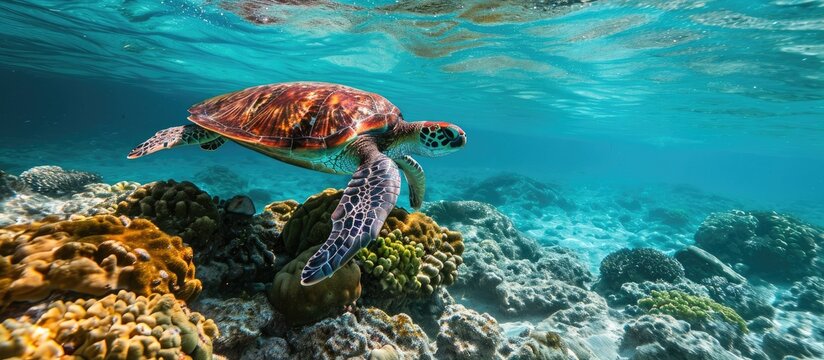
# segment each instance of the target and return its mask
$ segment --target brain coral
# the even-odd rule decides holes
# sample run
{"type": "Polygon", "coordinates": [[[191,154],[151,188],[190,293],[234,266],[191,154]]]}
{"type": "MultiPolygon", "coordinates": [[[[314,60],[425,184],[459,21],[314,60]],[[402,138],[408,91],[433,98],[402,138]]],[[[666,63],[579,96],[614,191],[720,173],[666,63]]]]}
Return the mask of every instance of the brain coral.
{"type": "Polygon", "coordinates": [[[26,358],[53,359],[74,356],[84,359],[212,359],[212,340],[219,335],[215,322],[206,319],[198,313],[193,313],[184,307],[170,294],[163,295],[155,294],[145,297],[121,290],[117,295],[111,294],[101,299],[80,299],[73,301],[57,301],[50,303],[44,313],[35,319],[27,315],[17,319],[7,319],[0,326],[0,358],[26,358]]]}
{"type": "Polygon", "coordinates": [[[185,247],[179,237],[172,237],[162,232],[149,221],[140,219],[130,221],[109,215],[100,215],[92,217],[63,221],[50,218],[32,224],[14,225],[0,229],[0,306],[16,301],[38,301],[44,299],[54,290],[65,290],[94,295],[101,295],[116,289],[126,289],[144,295],[155,293],[172,293],[184,300],[197,295],[201,290],[201,283],[195,277],[191,248],[185,247]]]}
{"type": "Polygon", "coordinates": [[[201,250],[206,250],[218,243],[219,231],[219,209],[209,194],[201,190],[195,185],[186,181],[178,183],[172,180],[149,183],[134,191],[126,200],[119,203],[115,214],[128,216],[134,218],[138,217],[152,220],[160,229],[172,235],[180,236],[186,243],[191,245],[199,256],[201,250]]]}
{"type": "Polygon", "coordinates": [[[630,282],[661,281],[672,283],[684,277],[684,270],[680,263],[660,251],[650,248],[627,249],[625,248],[612,253],[605,257],[600,266],[601,282],[609,289],[619,289],[622,284],[630,282]]]}
{"type": "Polygon", "coordinates": [[[749,212],[735,210],[727,212],[711,214],[702,224],[695,235],[696,244],[726,262],[746,264],[752,272],[775,279],[788,280],[799,279],[807,275],[815,275],[820,269],[816,270],[816,260],[821,247],[824,243],[824,232],[814,226],[802,222],[789,216],[771,212],[749,212]]]}
{"type": "Polygon", "coordinates": [[[320,247],[315,246],[306,250],[277,273],[268,293],[270,301],[277,310],[282,313],[287,321],[293,325],[300,325],[312,323],[339,312],[346,306],[354,303],[361,294],[361,286],[360,281],[361,273],[359,267],[353,262],[348,263],[336,271],[331,277],[311,286],[303,286],[300,282],[300,273],[311,255],[320,247]]]}

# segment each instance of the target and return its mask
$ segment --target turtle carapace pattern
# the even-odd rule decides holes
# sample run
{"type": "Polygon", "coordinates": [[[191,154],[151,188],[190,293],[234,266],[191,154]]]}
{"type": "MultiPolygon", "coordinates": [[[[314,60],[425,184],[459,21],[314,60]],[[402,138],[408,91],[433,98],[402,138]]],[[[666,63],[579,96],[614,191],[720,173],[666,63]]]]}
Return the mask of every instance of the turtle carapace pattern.
{"type": "Polygon", "coordinates": [[[191,124],[162,130],[132,150],[127,157],[133,159],[165,149],[186,145],[198,145],[205,150],[215,150],[228,140],[287,163],[323,172],[352,175],[341,200],[332,215],[333,229],[328,239],[308,261],[301,275],[302,284],[311,285],[328,277],[376,238],[387,216],[396,203],[400,190],[400,171],[404,172],[410,191],[410,204],[417,209],[422,205],[425,191],[425,176],[422,168],[410,155],[439,156],[456,151],[466,144],[466,133],[454,124],[437,121],[405,122],[398,108],[382,96],[342,85],[316,82],[293,82],[258,86],[215,97],[192,106],[189,110],[191,124]]]}

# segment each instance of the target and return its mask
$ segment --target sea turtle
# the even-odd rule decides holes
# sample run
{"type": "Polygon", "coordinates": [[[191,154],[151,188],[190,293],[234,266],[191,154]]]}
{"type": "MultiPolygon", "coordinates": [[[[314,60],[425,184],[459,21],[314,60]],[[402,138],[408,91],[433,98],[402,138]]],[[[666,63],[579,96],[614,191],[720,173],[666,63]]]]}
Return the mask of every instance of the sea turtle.
{"type": "Polygon", "coordinates": [[[397,107],[380,95],[337,84],[313,82],[293,82],[257,86],[209,99],[190,107],[188,119],[194,123],[162,130],[129,152],[128,158],[133,159],[164,149],[186,145],[197,145],[206,150],[215,150],[228,140],[287,163],[323,172],[352,175],[339,204],[331,215],[333,227],[329,238],[308,261],[301,274],[301,284],[310,285],[329,277],[360,250],[376,238],[387,216],[396,203],[400,190],[399,168],[403,171],[408,183],[412,208],[419,208],[424,198],[425,180],[423,169],[409,154],[440,156],[456,151],[467,143],[465,131],[453,124],[435,121],[405,122],[397,107]]]}

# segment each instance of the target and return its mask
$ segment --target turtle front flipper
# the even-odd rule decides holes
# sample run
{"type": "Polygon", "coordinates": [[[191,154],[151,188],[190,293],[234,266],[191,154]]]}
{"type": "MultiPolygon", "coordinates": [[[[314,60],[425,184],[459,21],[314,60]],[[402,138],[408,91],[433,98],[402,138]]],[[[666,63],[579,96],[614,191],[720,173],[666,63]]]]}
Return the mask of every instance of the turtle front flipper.
{"type": "Polygon", "coordinates": [[[405,155],[394,160],[396,163],[404,173],[409,187],[409,197],[410,205],[416,210],[420,208],[424,199],[426,178],[423,170],[419,163],[410,156],[409,155],[405,155]]]}
{"type": "Polygon", "coordinates": [[[400,190],[400,177],[398,169],[393,160],[372,148],[353,175],[340,201],[332,215],[332,231],[328,239],[308,261],[301,274],[301,284],[312,285],[330,276],[338,269],[345,264],[361,249],[365,247],[376,238],[388,215],[396,203],[400,190]]]}
{"type": "Polygon", "coordinates": [[[211,150],[215,149],[223,143],[215,141],[223,138],[219,134],[205,129],[196,125],[186,125],[169,128],[159,131],[153,136],[133,149],[127,157],[132,159],[147,155],[161,150],[183,145],[208,144],[211,150]]]}

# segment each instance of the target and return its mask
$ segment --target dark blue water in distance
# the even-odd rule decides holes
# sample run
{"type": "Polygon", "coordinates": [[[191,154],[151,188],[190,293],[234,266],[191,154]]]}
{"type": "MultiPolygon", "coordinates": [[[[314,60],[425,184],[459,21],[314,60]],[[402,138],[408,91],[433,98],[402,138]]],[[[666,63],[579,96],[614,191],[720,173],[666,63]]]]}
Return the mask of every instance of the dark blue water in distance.
{"type": "MultiPolygon", "coordinates": [[[[128,161],[127,152],[162,128],[188,124],[188,107],[212,96],[261,84],[295,81],[340,83],[382,95],[401,109],[406,121],[433,120],[457,123],[469,136],[463,150],[440,158],[417,157],[427,174],[427,203],[464,200],[495,201],[480,196],[479,184],[503,175],[505,185],[494,190],[505,200],[494,204],[522,233],[546,247],[559,246],[570,249],[593,275],[585,290],[611,300],[595,286],[604,257],[621,248],[652,247],[670,256],[695,242],[696,232],[712,213],[739,210],[777,211],[817,230],[818,270],[824,265],[824,131],[824,2],[819,0],[719,1],[600,0],[591,2],[520,0],[503,1],[345,0],[280,1],[276,0],[107,0],[101,1],[3,0],[0,11],[0,171],[16,176],[37,165],[52,165],[100,174],[107,185],[126,180],[144,184],[164,179],[187,180],[222,198],[250,193],[258,211],[271,201],[293,198],[299,202],[326,188],[345,188],[349,177],[302,170],[231,143],[211,153],[187,146],[128,161]],[[575,205],[575,211],[537,202],[531,180],[548,186],[575,205]],[[662,226],[651,214],[662,208],[686,214],[685,225],[662,226]],[[225,168],[247,185],[236,192],[207,173],[225,168]],[[642,204],[633,209],[615,205],[630,197],[642,204]]],[[[822,310],[796,309],[781,301],[800,277],[775,282],[745,261],[712,253],[744,275],[777,312],[767,317],[776,327],[752,331],[726,348],[738,358],[771,359],[785,355],[824,360],[822,310]],[[805,350],[779,350],[769,331],[805,350]],[[789,335],[797,330],[808,336],[809,344],[789,335]],[[744,351],[740,340],[756,345],[744,351]]],[[[636,349],[619,348],[628,320],[641,316],[609,301],[612,308],[630,315],[609,318],[607,327],[572,332],[545,319],[549,313],[526,317],[505,315],[469,295],[459,296],[452,294],[463,304],[496,317],[509,337],[526,328],[559,331],[566,341],[578,335],[599,358],[633,358],[636,349]]],[[[65,199],[19,194],[0,200],[0,226],[45,217],[47,209],[19,215],[25,201],[59,203],[65,199]]],[[[404,184],[397,206],[410,207],[404,184]]],[[[817,291],[810,296],[824,296],[820,272],[817,291]]],[[[240,353],[216,351],[231,358],[240,353]]]]}

